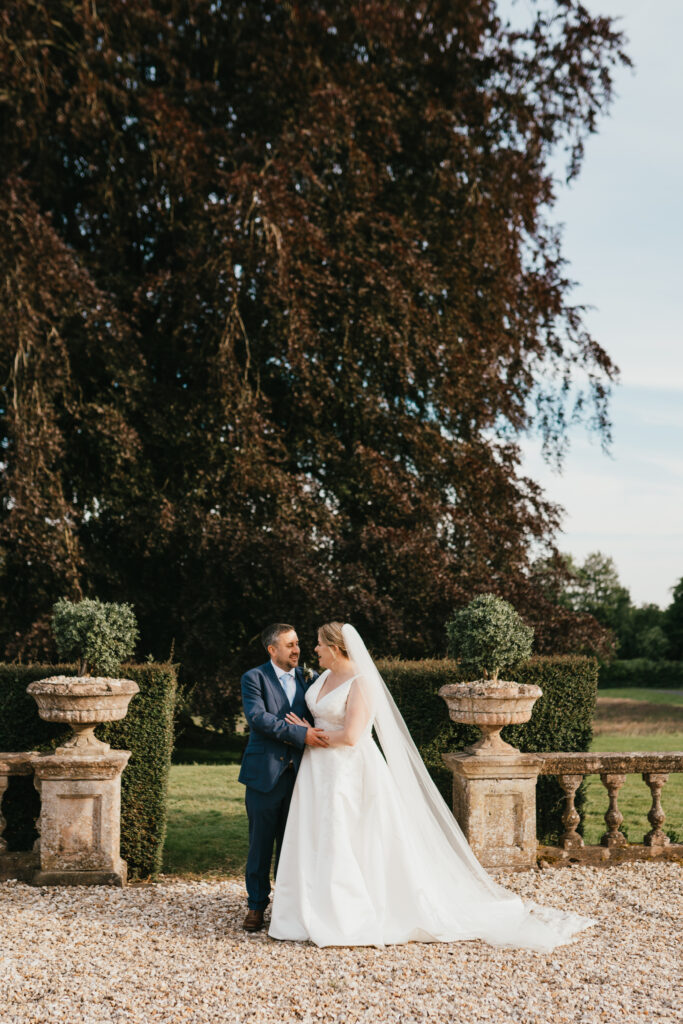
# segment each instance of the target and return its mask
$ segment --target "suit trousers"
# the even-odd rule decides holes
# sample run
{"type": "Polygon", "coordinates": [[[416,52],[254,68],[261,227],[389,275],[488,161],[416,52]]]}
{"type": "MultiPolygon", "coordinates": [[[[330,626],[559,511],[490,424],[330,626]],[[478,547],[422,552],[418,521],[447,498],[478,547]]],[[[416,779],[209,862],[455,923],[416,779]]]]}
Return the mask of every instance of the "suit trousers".
{"type": "Polygon", "coordinates": [[[294,767],[291,763],[280,777],[272,791],[265,793],[246,786],[245,801],[249,825],[249,849],[246,870],[246,884],[249,909],[264,910],[268,905],[271,888],[270,881],[270,871],[275,845],[275,874],[277,869],[284,832],[296,776],[294,767]]]}

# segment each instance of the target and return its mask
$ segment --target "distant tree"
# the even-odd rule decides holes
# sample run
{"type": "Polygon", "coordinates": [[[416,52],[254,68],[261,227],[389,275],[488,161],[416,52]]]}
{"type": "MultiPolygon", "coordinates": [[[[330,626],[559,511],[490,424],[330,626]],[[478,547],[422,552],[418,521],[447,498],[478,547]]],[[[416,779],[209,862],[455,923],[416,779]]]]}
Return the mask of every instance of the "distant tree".
{"type": "Polygon", "coordinates": [[[418,654],[440,650],[446,616],[478,592],[494,591],[512,602],[535,627],[539,646],[587,621],[544,600],[528,561],[532,544],[552,552],[559,512],[521,471],[520,433],[540,430],[549,453],[560,453],[574,412],[608,438],[607,400],[616,367],[584,328],[549,215],[556,189],[550,156],[565,146],[570,177],[579,170],[583,143],[611,98],[613,67],[627,60],[611,19],[590,14],[579,0],[555,0],[535,7],[528,28],[510,28],[489,0],[322,0],[313,4],[272,0],[117,0],[96,4],[8,0],[0,13],[0,501],[0,639],[8,654],[27,657],[47,643],[50,607],[62,595],[132,602],[146,647],[165,658],[173,637],[185,670],[211,693],[257,651],[251,643],[263,621],[294,620],[307,635],[322,617],[352,617],[378,651],[418,654]]]}
{"type": "Polygon", "coordinates": [[[639,607],[631,607],[626,625],[619,637],[619,657],[624,659],[633,658],[648,658],[654,660],[660,660],[668,656],[669,648],[669,642],[664,628],[665,620],[665,613],[657,604],[644,604],[639,607]]]}
{"type": "Polygon", "coordinates": [[[669,653],[669,644],[668,639],[664,630],[661,626],[655,626],[643,630],[637,634],[636,641],[636,652],[635,657],[647,658],[653,660],[661,660],[666,658],[669,653]]]}
{"type": "Polygon", "coordinates": [[[547,598],[559,606],[581,614],[600,624],[608,633],[599,638],[599,643],[590,635],[582,640],[574,633],[575,648],[593,652],[608,658],[616,655],[622,659],[647,658],[659,660],[668,656],[669,643],[665,630],[665,614],[659,606],[653,603],[634,606],[627,588],[622,585],[613,559],[600,552],[593,552],[580,565],[569,554],[561,554],[554,559],[538,559],[534,564],[534,570],[547,598]]]}
{"type": "Polygon", "coordinates": [[[574,577],[560,599],[564,605],[574,611],[581,612],[591,615],[602,625],[612,630],[617,637],[624,631],[629,619],[631,600],[629,590],[621,584],[614,559],[598,551],[588,555],[579,567],[570,556],[567,556],[567,564],[574,577]]]}
{"type": "Polygon", "coordinates": [[[683,578],[681,578],[673,591],[672,602],[665,611],[663,627],[669,645],[668,656],[675,660],[683,660],[683,578]]]}
{"type": "Polygon", "coordinates": [[[593,654],[609,662],[615,655],[619,641],[611,628],[597,619],[592,612],[576,598],[580,587],[580,569],[570,555],[556,551],[551,556],[535,558],[531,565],[531,578],[546,607],[552,608],[543,621],[535,624],[535,645],[538,653],[580,653],[593,654]]]}

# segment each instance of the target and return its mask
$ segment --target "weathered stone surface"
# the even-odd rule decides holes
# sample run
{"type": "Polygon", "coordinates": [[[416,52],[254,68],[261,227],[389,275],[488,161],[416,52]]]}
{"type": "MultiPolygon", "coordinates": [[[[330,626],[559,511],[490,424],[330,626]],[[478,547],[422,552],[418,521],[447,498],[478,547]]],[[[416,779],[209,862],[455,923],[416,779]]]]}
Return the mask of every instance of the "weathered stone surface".
{"type": "Polygon", "coordinates": [[[60,871],[46,871],[40,870],[34,871],[30,878],[30,883],[34,885],[47,886],[73,886],[108,885],[122,888],[127,882],[127,866],[125,861],[119,861],[120,868],[117,872],[95,871],[80,871],[76,870],[60,871]]]}
{"type": "Polygon", "coordinates": [[[472,756],[463,753],[442,755],[444,762],[453,773],[453,811],[472,849],[483,866],[490,870],[523,870],[536,864],[537,848],[535,825],[535,792],[538,769],[536,755],[520,754],[513,758],[508,755],[501,758],[472,756]]]}
{"type": "Polygon", "coordinates": [[[10,879],[15,879],[26,882],[31,882],[39,865],[39,855],[33,851],[15,851],[9,852],[5,851],[0,854],[0,881],[6,881],[10,879]]]}
{"type": "Polygon", "coordinates": [[[27,692],[34,696],[53,696],[57,697],[68,696],[79,698],[94,698],[126,695],[130,698],[140,690],[138,686],[133,680],[88,676],[56,676],[33,682],[27,688],[27,692]]]}
{"type": "Polygon", "coordinates": [[[576,793],[583,779],[583,774],[563,774],[557,776],[559,783],[565,794],[565,807],[562,817],[565,830],[561,838],[561,845],[566,850],[584,847],[584,840],[576,829],[580,823],[580,816],[575,806],[575,799],[576,793]]]}
{"type": "Polygon", "coordinates": [[[10,774],[34,774],[35,785],[41,796],[41,812],[36,824],[39,835],[32,852],[6,853],[2,839],[3,818],[0,813],[0,879],[16,878],[42,885],[126,884],[126,865],[120,856],[120,776],[130,756],[129,751],[110,751],[105,754],[82,756],[72,750],[65,754],[43,754],[35,752],[20,754],[0,754],[0,800],[10,774]]]}
{"type": "Polygon", "coordinates": [[[32,762],[34,757],[38,756],[36,752],[2,753],[0,755],[0,776],[21,775],[30,775],[33,771],[33,766],[32,762]]]}
{"type": "Polygon", "coordinates": [[[82,755],[75,757],[72,753],[62,754],[59,747],[54,755],[42,754],[33,755],[32,766],[37,778],[82,779],[114,779],[119,777],[130,756],[130,752],[126,751],[109,749],[105,755],[82,755]]]}
{"type": "Polygon", "coordinates": [[[683,861],[683,844],[671,843],[665,846],[650,846],[643,844],[630,844],[623,846],[609,846],[598,845],[567,849],[561,847],[538,845],[538,862],[545,861],[545,866],[559,867],[574,863],[595,866],[616,865],[641,861],[683,861]]]}
{"type": "Polygon", "coordinates": [[[27,687],[27,692],[37,701],[40,717],[47,721],[70,724],[75,735],[57,750],[61,754],[89,754],[104,753],[109,750],[109,745],[94,737],[94,728],[100,723],[119,720],[125,717],[131,698],[140,691],[138,685],[131,680],[100,677],[79,677],[57,676],[34,682],[27,687]]]}
{"type": "Polygon", "coordinates": [[[36,825],[39,836],[32,851],[8,854],[2,835],[5,824],[0,810],[0,879],[17,878],[41,885],[124,885],[126,880],[126,865],[120,856],[120,778],[130,756],[129,751],[113,751],[93,735],[96,724],[125,718],[130,699],[140,690],[134,681],[99,677],[73,677],[59,676],[31,683],[26,691],[36,699],[40,716],[45,720],[70,724],[76,735],[52,755],[34,752],[0,753],[0,802],[10,775],[33,774],[35,786],[41,797],[41,810],[36,825]]]}
{"type": "Polygon", "coordinates": [[[126,866],[120,856],[120,775],[130,756],[128,751],[111,751],[104,757],[82,757],[72,753],[40,756],[33,761],[41,795],[40,834],[40,868],[32,880],[37,884],[125,884],[126,866]]]}
{"type": "Polygon", "coordinates": [[[532,684],[519,684],[513,681],[493,680],[479,680],[471,682],[448,684],[440,688],[439,694],[447,704],[450,718],[457,723],[476,725],[481,729],[483,735],[481,740],[466,749],[468,753],[479,757],[517,755],[519,751],[500,737],[500,731],[506,725],[523,723],[530,719],[534,703],[542,694],[542,689],[532,684]]]}
{"type": "Polygon", "coordinates": [[[648,814],[648,819],[653,827],[644,837],[644,844],[653,847],[663,847],[669,845],[671,839],[662,831],[662,826],[665,822],[666,818],[661,802],[661,792],[668,779],[668,773],[645,772],[641,776],[650,789],[652,797],[652,806],[648,814]]]}
{"type": "Polygon", "coordinates": [[[540,753],[533,755],[539,759],[539,774],[549,775],[570,774],[600,774],[604,772],[629,774],[651,772],[665,773],[676,772],[683,772],[683,751],[675,752],[635,752],[613,753],[591,752],[558,752],[540,753]]]}

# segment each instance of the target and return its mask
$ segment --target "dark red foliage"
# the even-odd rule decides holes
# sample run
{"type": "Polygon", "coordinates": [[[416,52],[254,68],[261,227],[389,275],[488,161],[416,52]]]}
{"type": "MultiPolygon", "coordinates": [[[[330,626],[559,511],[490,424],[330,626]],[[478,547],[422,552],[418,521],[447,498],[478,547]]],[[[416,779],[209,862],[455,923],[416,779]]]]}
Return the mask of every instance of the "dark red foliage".
{"type": "Polygon", "coordinates": [[[63,594],[132,600],[141,623],[144,649],[164,657],[173,639],[187,673],[213,692],[238,664],[257,656],[253,638],[267,620],[294,620],[308,641],[317,622],[329,616],[353,619],[378,652],[414,656],[442,651],[446,616],[481,590],[501,593],[537,626],[543,651],[602,641],[597,624],[555,608],[530,573],[530,550],[552,550],[559,512],[520,471],[519,434],[540,429],[550,450],[561,450],[575,399],[607,437],[606,400],[616,367],[584,330],[548,213],[554,199],[549,154],[566,144],[572,174],[579,168],[582,140],[610,99],[612,67],[625,58],[610,19],[590,15],[576,0],[558,0],[523,33],[499,21],[494,2],[403,0],[289,2],[16,0],[2,7],[0,191],[2,499],[1,640],[11,655],[38,652],[50,603],[63,594]]]}

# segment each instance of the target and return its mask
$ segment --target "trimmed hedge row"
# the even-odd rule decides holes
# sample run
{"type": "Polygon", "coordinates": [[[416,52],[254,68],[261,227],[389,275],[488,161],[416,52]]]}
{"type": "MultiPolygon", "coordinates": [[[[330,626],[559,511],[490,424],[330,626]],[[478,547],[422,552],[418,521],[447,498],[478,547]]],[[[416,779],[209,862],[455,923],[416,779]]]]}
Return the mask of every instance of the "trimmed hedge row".
{"type": "Polygon", "coordinates": [[[601,665],[599,672],[599,688],[634,687],[670,689],[683,689],[683,661],[657,661],[641,658],[625,660],[615,660],[609,665],[601,665]]]}
{"type": "MultiPolygon", "coordinates": [[[[595,659],[577,656],[535,657],[520,666],[513,675],[517,682],[540,685],[544,695],[535,705],[530,723],[504,727],[502,737],[525,752],[570,751],[588,751],[592,738],[592,725],[597,689],[598,667],[595,659]]],[[[438,695],[439,688],[446,683],[465,681],[465,677],[455,661],[445,659],[408,662],[389,660],[378,662],[378,667],[401,712],[430,773],[447,802],[451,804],[452,775],[441,760],[441,753],[461,749],[481,736],[477,727],[456,724],[450,720],[445,703],[438,695]]],[[[556,842],[562,831],[561,815],[564,807],[564,794],[554,777],[539,777],[537,791],[537,833],[539,840],[545,843],[556,842]]],[[[582,786],[577,793],[576,805],[580,812],[585,798],[582,786]]]]}
{"type": "MultiPolygon", "coordinates": [[[[177,681],[174,665],[149,663],[144,665],[123,665],[120,675],[136,682],[141,690],[132,700],[125,720],[99,725],[95,734],[114,748],[131,750],[131,756],[122,777],[121,854],[128,863],[129,876],[138,878],[152,875],[160,871],[166,828],[167,792],[172,750],[177,681]]],[[[36,702],[25,692],[29,682],[56,675],[77,675],[75,666],[0,664],[0,750],[7,752],[27,750],[51,750],[66,738],[71,731],[58,724],[45,722],[38,716],[36,702]]],[[[26,845],[27,822],[30,830],[35,811],[27,804],[27,788],[18,785],[9,787],[5,799],[6,815],[26,845]]]]}

